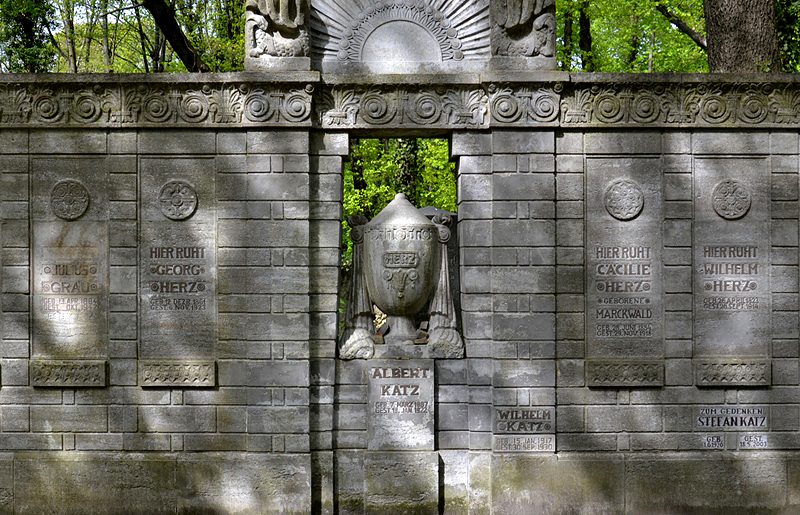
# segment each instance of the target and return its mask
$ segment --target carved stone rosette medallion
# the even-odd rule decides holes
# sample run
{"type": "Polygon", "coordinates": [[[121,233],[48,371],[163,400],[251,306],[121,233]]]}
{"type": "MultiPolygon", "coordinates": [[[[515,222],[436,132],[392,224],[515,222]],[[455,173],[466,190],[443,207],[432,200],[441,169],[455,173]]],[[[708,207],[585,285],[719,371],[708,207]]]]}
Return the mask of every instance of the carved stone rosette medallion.
{"type": "Polygon", "coordinates": [[[168,218],[172,220],[184,220],[190,217],[195,212],[198,202],[196,191],[193,186],[184,181],[178,180],[174,180],[166,183],[162,188],[159,194],[159,201],[161,212],[168,218]]]}
{"type": "Polygon", "coordinates": [[[644,204],[644,195],[640,187],[636,182],[626,179],[620,179],[611,183],[606,190],[604,197],[604,201],[606,209],[611,216],[619,220],[626,221],[636,218],[642,211],[644,204]]]}
{"type": "Polygon", "coordinates": [[[731,179],[725,179],[717,184],[712,191],[712,205],[715,212],[721,217],[727,220],[734,220],[739,219],[745,216],[749,210],[751,205],[751,196],[749,191],[745,184],[737,180],[731,179]]]}
{"type": "Polygon", "coordinates": [[[90,199],[88,191],[84,185],[77,181],[73,180],[64,180],[57,183],[52,189],[50,202],[53,213],[60,218],[70,221],[78,218],[85,213],[88,207],[90,199]]]}

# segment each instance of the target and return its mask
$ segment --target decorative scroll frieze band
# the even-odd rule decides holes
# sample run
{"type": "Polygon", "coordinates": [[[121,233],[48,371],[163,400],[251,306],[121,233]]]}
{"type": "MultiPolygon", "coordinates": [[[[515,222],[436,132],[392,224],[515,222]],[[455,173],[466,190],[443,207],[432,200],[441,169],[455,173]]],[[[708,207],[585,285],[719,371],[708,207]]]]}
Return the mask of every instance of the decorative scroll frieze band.
{"type": "Polygon", "coordinates": [[[610,83],[584,84],[570,84],[562,94],[560,126],[655,126],[750,127],[800,125],[800,87],[795,83],[719,83],[699,82],[695,83],[614,84],[610,83]]]}
{"type": "Polygon", "coordinates": [[[757,83],[700,81],[680,76],[671,81],[662,76],[630,76],[618,82],[589,74],[584,82],[557,81],[521,82],[495,82],[488,76],[469,83],[456,83],[451,75],[431,76],[416,84],[381,83],[381,76],[360,77],[352,82],[321,83],[316,72],[306,72],[302,77],[289,78],[284,82],[255,82],[251,73],[225,75],[225,82],[133,82],[110,82],[98,75],[97,83],[89,86],[69,81],[0,83],[0,127],[250,127],[313,126],[325,129],[395,128],[484,129],[491,127],[700,127],[705,128],[756,127],[763,128],[800,126],[800,82],[757,83]]]}
{"type": "Polygon", "coordinates": [[[105,387],[107,383],[107,370],[106,361],[102,360],[31,360],[29,364],[30,382],[33,387],[105,387]]]}
{"type": "Polygon", "coordinates": [[[0,85],[0,125],[11,126],[127,127],[132,126],[189,126],[310,125],[312,86],[250,83],[236,84],[97,84],[91,87],[82,87],[72,84],[54,84],[12,84],[0,85]]]}
{"type": "Polygon", "coordinates": [[[644,361],[640,360],[632,361],[610,360],[586,361],[587,386],[592,387],[659,387],[664,385],[664,366],[662,361],[644,361]]]}
{"type": "Polygon", "coordinates": [[[139,387],[212,387],[216,386],[216,361],[152,361],[139,361],[139,387]]]}
{"type": "Polygon", "coordinates": [[[330,129],[361,128],[419,127],[432,128],[488,128],[488,97],[482,87],[457,85],[433,87],[379,87],[371,88],[344,86],[334,86],[323,90],[317,100],[316,108],[317,120],[321,127],[330,129]]]}
{"type": "Polygon", "coordinates": [[[768,359],[746,360],[698,360],[694,362],[696,386],[769,386],[771,382],[771,363],[768,359]]]}

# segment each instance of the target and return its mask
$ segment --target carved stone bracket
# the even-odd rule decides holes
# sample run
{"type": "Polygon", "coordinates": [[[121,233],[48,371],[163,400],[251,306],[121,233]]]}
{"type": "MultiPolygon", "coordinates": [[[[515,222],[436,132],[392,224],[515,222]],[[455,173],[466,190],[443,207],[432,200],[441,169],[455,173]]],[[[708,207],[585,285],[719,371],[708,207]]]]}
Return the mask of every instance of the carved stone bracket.
{"type": "Polygon", "coordinates": [[[771,365],[769,360],[765,359],[742,360],[732,359],[708,359],[694,361],[696,386],[769,386],[771,382],[771,365]]]}
{"type": "Polygon", "coordinates": [[[613,360],[604,360],[602,361],[586,361],[586,368],[587,386],[592,387],[660,387],[664,385],[664,366],[662,361],[656,360],[637,360],[633,361],[613,360]]]}
{"type": "Polygon", "coordinates": [[[29,365],[30,381],[32,386],[37,387],[105,387],[107,383],[107,370],[106,361],[102,360],[31,360],[29,365]]]}
{"type": "Polygon", "coordinates": [[[139,362],[139,386],[144,387],[216,387],[216,362],[212,360],[196,361],[158,361],[148,360],[139,362]]]}

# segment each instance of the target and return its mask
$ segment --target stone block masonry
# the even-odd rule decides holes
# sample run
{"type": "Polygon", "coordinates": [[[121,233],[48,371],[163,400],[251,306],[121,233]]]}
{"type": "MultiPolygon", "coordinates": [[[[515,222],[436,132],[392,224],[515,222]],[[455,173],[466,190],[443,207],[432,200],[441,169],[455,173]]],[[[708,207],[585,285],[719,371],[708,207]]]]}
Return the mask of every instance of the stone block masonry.
{"type": "Polygon", "coordinates": [[[715,512],[791,513],[799,508],[800,407],[798,272],[800,161],[795,77],[730,77],[476,73],[379,76],[274,71],[267,75],[49,77],[4,75],[0,81],[0,318],[0,513],[382,513],[437,512],[465,514],[715,512]],[[457,182],[461,323],[466,352],[464,359],[432,358],[415,346],[399,359],[343,360],[338,356],[343,173],[351,138],[396,136],[449,137],[457,182]],[[399,375],[369,376],[370,369],[391,369],[400,360],[399,375]],[[410,369],[431,371],[422,382],[410,369]]]}

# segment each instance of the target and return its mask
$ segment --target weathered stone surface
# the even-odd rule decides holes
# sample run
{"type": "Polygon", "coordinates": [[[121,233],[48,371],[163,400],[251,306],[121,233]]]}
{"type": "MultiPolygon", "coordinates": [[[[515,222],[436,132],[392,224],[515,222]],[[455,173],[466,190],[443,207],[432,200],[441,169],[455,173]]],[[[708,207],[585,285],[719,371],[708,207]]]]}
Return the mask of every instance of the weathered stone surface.
{"type": "Polygon", "coordinates": [[[177,461],[175,468],[175,482],[176,512],[186,513],[207,511],[221,513],[240,513],[250,515],[273,512],[281,512],[294,515],[309,513],[311,509],[311,464],[309,455],[297,454],[267,455],[246,454],[225,459],[188,456],[177,461]]]}
{"type": "Polygon", "coordinates": [[[784,506],[787,493],[786,483],[781,478],[785,472],[785,466],[781,459],[770,459],[766,456],[756,460],[735,457],[717,458],[710,461],[707,456],[695,455],[681,459],[670,459],[655,461],[651,459],[634,459],[626,463],[626,488],[629,493],[626,504],[627,509],[637,512],[648,512],[669,506],[684,513],[721,513],[732,510],[741,509],[764,513],[777,513],[784,506]],[[691,479],[687,481],[675,481],[671,478],[687,476],[691,479]],[[718,495],[719,492],[736,492],[736,495],[718,495]],[[740,482],[741,477],[747,477],[750,481],[740,482]]]}
{"type": "MultiPolygon", "coordinates": [[[[586,288],[587,311],[586,335],[588,356],[596,358],[660,357],[663,353],[664,317],[661,257],[662,243],[660,225],[663,218],[663,185],[660,173],[652,174],[653,169],[658,170],[658,161],[648,159],[598,159],[587,161],[587,208],[586,288]]],[[[620,385],[626,383],[621,375],[616,381],[620,385]]],[[[642,383],[632,378],[631,385],[642,383]]],[[[590,381],[590,387],[598,384],[590,381]]]]}
{"type": "MultiPolygon", "coordinates": [[[[699,195],[695,212],[694,248],[696,268],[694,275],[695,304],[694,309],[695,357],[713,361],[741,357],[768,357],[771,337],[770,253],[769,210],[769,179],[762,160],[749,158],[736,159],[734,169],[730,159],[696,159],[695,188],[699,195]]],[[[765,384],[769,374],[764,374],[754,384],[765,384]]],[[[744,384],[743,378],[737,384],[744,384]]]]}
{"type": "Polygon", "coordinates": [[[620,513],[625,502],[624,473],[624,462],[620,459],[596,460],[563,460],[552,457],[538,457],[503,454],[494,454],[491,461],[492,513],[540,513],[557,512],[565,506],[578,506],[591,513],[620,513]]]}
{"type": "Polygon", "coordinates": [[[14,498],[15,512],[22,514],[40,514],[44,512],[62,515],[93,512],[100,509],[109,514],[166,514],[175,512],[175,466],[174,459],[141,455],[131,455],[126,457],[119,455],[68,455],[60,454],[21,456],[15,460],[14,481],[26,487],[16,490],[14,498]]]}
{"type": "Polygon", "coordinates": [[[437,452],[379,451],[367,451],[364,458],[365,490],[365,513],[405,514],[410,513],[428,513],[437,509],[439,498],[439,457],[437,452]]]}

